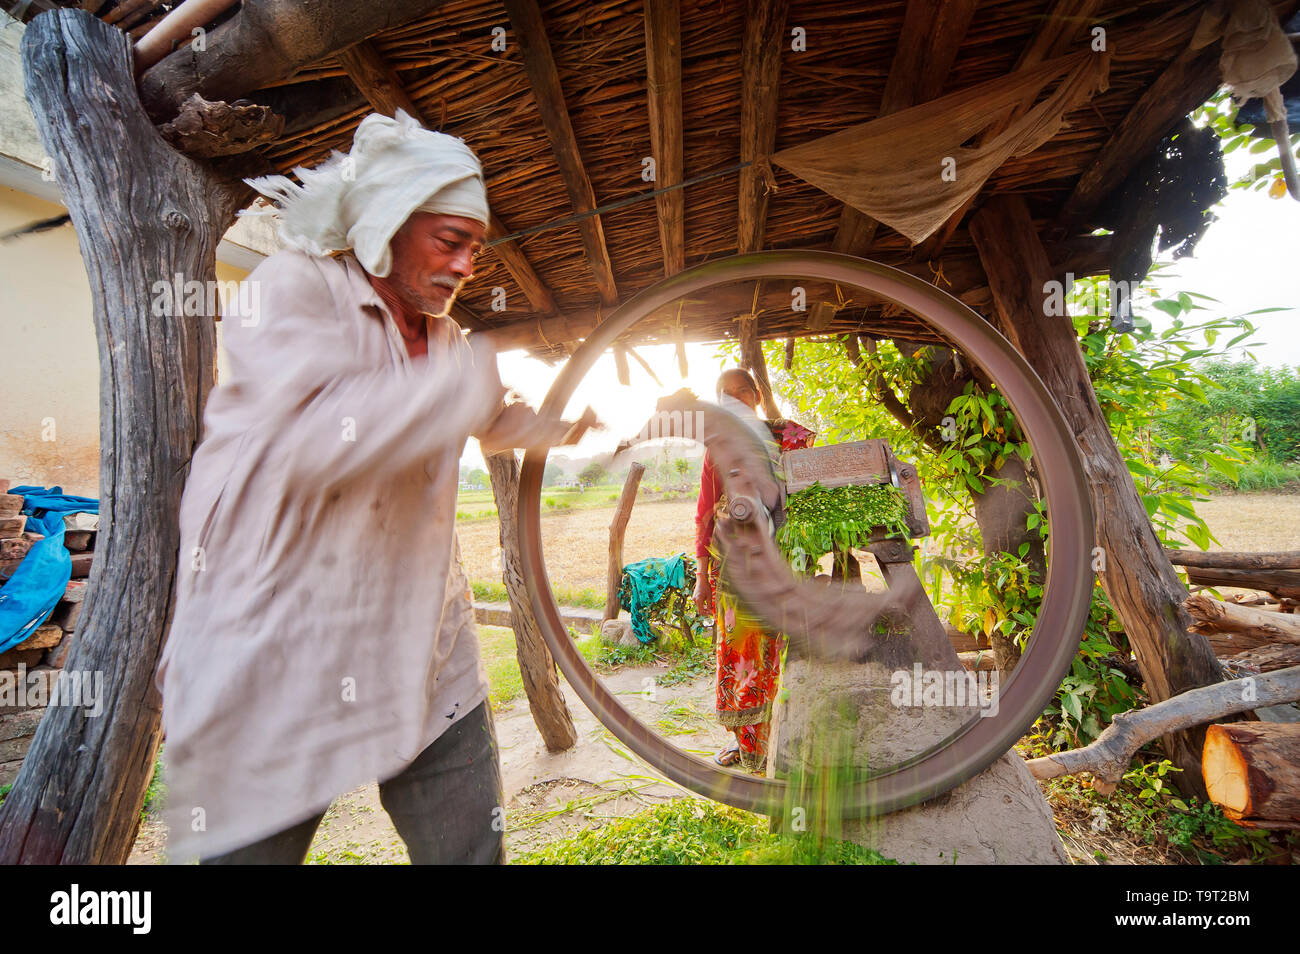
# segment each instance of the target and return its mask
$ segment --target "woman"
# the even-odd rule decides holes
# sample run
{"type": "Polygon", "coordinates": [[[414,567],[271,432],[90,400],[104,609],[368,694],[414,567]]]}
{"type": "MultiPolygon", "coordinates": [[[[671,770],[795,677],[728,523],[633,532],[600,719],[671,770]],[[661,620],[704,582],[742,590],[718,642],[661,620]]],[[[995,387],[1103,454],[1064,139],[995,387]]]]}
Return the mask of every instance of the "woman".
{"type": "MultiPolygon", "coordinates": [[[[699,568],[693,600],[701,614],[713,613],[717,630],[716,711],[720,723],[732,731],[736,739],[714,757],[723,766],[739,765],[751,772],[761,772],[765,767],[772,701],[778,685],[784,639],[763,629],[758,622],[745,616],[730,595],[719,589],[718,562],[710,548],[718,506],[725,505],[722,483],[707,452],[703,464],[696,519],[696,552],[699,568]]],[[[760,399],[757,386],[746,370],[730,369],[719,378],[717,388],[720,405],[754,427],[770,446],[774,442],[783,451],[810,446],[815,435],[796,423],[784,420],[760,421],[756,415],[760,399]]]]}

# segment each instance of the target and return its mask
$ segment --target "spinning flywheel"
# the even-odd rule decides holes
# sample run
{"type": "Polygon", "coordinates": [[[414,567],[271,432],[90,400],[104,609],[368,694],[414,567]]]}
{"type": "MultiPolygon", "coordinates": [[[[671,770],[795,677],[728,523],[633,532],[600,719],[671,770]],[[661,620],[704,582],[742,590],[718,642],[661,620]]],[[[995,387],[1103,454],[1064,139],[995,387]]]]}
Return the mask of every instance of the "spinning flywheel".
{"type": "MultiPolygon", "coordinates": [[[[996,716],[963,720],[927,749],[887,767],[861,771],[837,795],[844,818],[890,812],[936,796],[987,768],[1015,744],[1044,710],[1071,665],[1087,618],[1093,585],[1089,561],[1093,538],[1092,514],[1079,450],[1046,387],[1006,339],[956,298],[902,271],[857,258],[827,252],[773,251],[738,256],[688,269],[647,289],[613,312],[586,340],[557,377],[543,405],[543,414],[561,415],[588,370],[617,338],[662,306],[726,283],[764,279],[819,280],[857,288],[908,310],[987,373],[1011,407],[1029,443],[1040,472],[1050,529],[1048,570],[1038,620],[1017,667],[999,687],[996,716]]],[[[713,532],[725,584],[750,614],[788,638],[791,652],[813,661],[868,664],[952,650],[912,567],[911,543],[880,536],[867,543],[886,577],[887,593],[870,593],[860,586],[831,587],[823,580],[797,579],[774,540],[772,521],[779,518],[785,490],[773,477],[767,453],[753,433],[719,407],[703,403],[679,409],[697,412],[704,425],[702,437],[724,483],[727,505],[713,532]],[[914,634],[911,643],[899,644],[899,629],[914,634]]],[[[541,482],[548,448],[535,446],[526,453],[521,470],[519,533],[531,606],[553,657],[582,700],[618,739],[668,777],[698,793],[736,807],[773,816],[789,804],[789,782],[724,769],[673,747],[633,715],[597,678],[564,629],[548,578],[541,543],[541,482]]],[[[834,464],[859,483],[891,481],[908,501],[907,528],[912,538],[926,533],[924,508],[914,468],[896,460],[883,440],[819,449],[855,459],[834,464]]],[[[787,478],[811,474],[825,458],[786,459],[787,478]]]]}

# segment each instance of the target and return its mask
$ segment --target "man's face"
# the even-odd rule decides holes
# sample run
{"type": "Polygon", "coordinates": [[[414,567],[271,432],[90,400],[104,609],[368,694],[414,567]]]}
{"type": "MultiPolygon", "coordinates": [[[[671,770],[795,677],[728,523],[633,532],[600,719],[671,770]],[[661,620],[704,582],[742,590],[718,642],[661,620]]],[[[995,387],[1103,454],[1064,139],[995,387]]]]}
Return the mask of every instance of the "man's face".
{"type": "Polygon", "coordinates": [[[457,216],[415,212],[394,236],[390,244],[392,263],[387,282],[411,310],[438,316],[447,314],[460,287],[473,276],[474,261],[485,237],[485,227],[477,221],[457,216]]]}

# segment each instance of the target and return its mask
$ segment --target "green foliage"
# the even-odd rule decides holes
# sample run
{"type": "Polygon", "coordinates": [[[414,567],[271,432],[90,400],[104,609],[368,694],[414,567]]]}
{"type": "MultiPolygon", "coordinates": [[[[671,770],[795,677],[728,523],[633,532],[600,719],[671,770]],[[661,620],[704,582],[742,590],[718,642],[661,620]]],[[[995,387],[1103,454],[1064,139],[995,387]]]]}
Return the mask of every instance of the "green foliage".
{"type": "MultiPolygon", "coordinates": [[[[551,588],[559,606],[580,607],[595,609],[603,609],[605,602],[605,595],[589,588],[575,589],[566,586],[555,585],[551,588]]],[[[479,602],[508,602],[508,593],[503,583],[491,581],[472,581],[471,585],[474,601],[479,602]]]]}
{"type": "MultiPolygon", "coordinates": [[[[1229,184],[1229,189],[1269,190],[1270,197],[1281,198],[1286,192],[1276,140],[1267,137],[1267,128],[1259,130],[1261,136],[1255,137],[1256,127],[1248,123],[1236,124],[1238,109],[1226,87],[1191,114],[1196,126],[1211,126],[1220,137],[1222,151],[1225,156],[1244,148],[1250,154],[1262,157],[1247,172],[1229,184]]],[[[1290,136],[1290,147],[1293,153],[1300,144],[1300,133],[1290,136]]]]}
{"type": "Polygon", "coordinates": [[[5,799],[12,789],[12,783],[8,783],[0,787],[0,805],[3,805],[5,799]]]}
{"type": "Polygon", "coordinates": [[[787,864],[892,864],[877,853],[852,843],[768,834],[765,818],[716,803],[689,797],[673,800],[550,845],[538,851],[512,860],[516,864],[612,865],[617,864],[666,865],[787,864]]]}
{"type": "Polygon", "coordinates": [[[816,483],[787,497],[786,521],[777,531],[776,540],[784,555],[797,572],[807,571],[824,553],[863,546],[878,531],[906,537],[907,502],[900,490],[888,484],[827,488],[816,483]]]}
{"type": "Polygon", "coordinates": [[[1048,781],[1045,788],[1050,800],[1064,799],[1089,811],[1093,829],[1102,832],[1118,829],[1133,834],[1140,843],[1167,842],[1202,864],[1220,864],[1231,857],[1242,856],[1258,861],[1276,853],[1266,832],[1239,827],[1224,815],[1219,807],[1192,797],[1181,797],[1168,782],[1175,781],[1179,770],[1166,759],[1160,760],[1138,756],[1112,795],[1100,795],[1079,776],[1068,776],[1048,781]]]}
{"type": "Polygon", "coordinates": [[[604,467],[598,463],[593,461],[584,467],[580,472],[578,476],[579,481],[586,487],[603,483],[607,478],[607,473],[604,467]]]}
{"type": "Polygon", "coordinates": [[[162,763],[162,746],[160,746],[151,778],[144,797],[141,813],[141,821],[146,820],[146,816],[165,800],[167,789],[165,782],[162,763]]]}

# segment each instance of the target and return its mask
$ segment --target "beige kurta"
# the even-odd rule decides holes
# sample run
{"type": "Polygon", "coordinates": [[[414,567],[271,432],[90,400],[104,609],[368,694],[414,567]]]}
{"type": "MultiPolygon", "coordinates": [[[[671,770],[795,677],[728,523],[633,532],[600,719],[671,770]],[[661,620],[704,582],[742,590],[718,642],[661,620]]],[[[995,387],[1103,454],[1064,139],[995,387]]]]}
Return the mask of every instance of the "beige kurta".
{"type": "Polygon", "coordinates": [[[157,677],[162,690],[169,859],[176,863],[221,853],[298,823],[357,785],[397,774],[446,729],[487,698],[468,583],[461,568],[454,528],[459,459],[468,435],[481,431],[500,409],[502,392],[493,358],[473,360],[471,348],[448,318],[433,320],[428,359],[409,359],[386,309],[353,257],[324,258],[287,250],[268,259],[251,274],[256,307],[250,317],[227,316],[222,326],[232,374],[208,399],[201,442],[182,500],[177,606],[157,677]]]}

